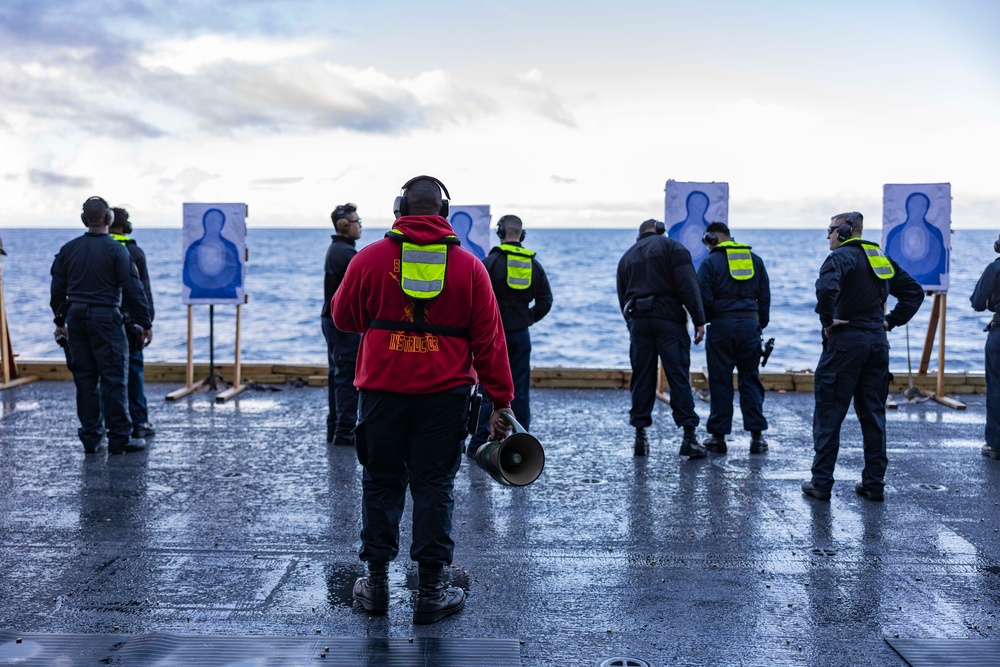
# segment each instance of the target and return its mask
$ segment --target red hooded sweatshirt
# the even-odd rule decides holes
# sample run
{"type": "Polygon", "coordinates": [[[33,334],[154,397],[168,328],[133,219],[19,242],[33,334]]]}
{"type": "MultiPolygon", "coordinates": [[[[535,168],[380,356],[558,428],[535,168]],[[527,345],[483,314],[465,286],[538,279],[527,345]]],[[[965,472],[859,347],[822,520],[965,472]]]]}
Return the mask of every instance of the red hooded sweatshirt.
{"type": "MultiPolygon", "coordinates": [[[[514,394],[502,322],[489,276],[482,262],[471,253],[456,245],[448,247],[444,288],[438,296],[424,302],[424,321],[430,324],[468,330],[468,337],[370,328],[369,322],[373,320],[413,322],[415,301],[404,293],[400,284],[401,243],[391,238],[384,238],[362,249],[351,261],[331,304],[333,320],[338,329],[363,334],[356,367],[355,384],[359,389],[414,394],[434,393],[476,383],[477,376],[496,409],[509,406],[514,394]]],[[[454,233],[446,219],[439,216],[404,216],[395,221],[393,229],[403,233],[410,242],[420,245],[440,242],[454,233]]]]}

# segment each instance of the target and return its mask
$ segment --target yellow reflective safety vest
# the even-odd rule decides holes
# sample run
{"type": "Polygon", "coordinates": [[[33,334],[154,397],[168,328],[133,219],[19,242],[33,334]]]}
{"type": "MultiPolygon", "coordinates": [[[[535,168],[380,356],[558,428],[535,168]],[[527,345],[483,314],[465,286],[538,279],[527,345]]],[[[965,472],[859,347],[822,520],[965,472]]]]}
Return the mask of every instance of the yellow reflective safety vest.
{"type": "Polygon", "coordinates": [[[439,242],[425,245],[420,245],[410,242],[403,233],[392,229],[384,235],[401,244],[400,285],[406,295],[414,299],[413,321],[369,320],[369,328],[396,331],[407,331],[426,334],[434,334],[468,338],[468,329],[427,323],[424,319],[425,302],[438,296],[444,289],[449,245],[460,245],[459,239],[454,235],[448,235],[439,242]]]}
{"type": "Polygon", "coordinates": [[[404,293],[415,299],[422,300],[432,299],[439,295],[444,288],[447,264],[448,246],[456,244],[458,236],[448,235],[442,242],[423,245],[419,245],[406,240],[403,233],[391,229],[389,233],[398,236],[401,241],[400,283],[404,293]]]}
{"type": "Polygon", "coordinates": [[[507,258],[507,284],[511,289],[520,290],[528,289],[531,285],[532,275],[532,258],[536,253],[523,247],[511,244],[503,243],[498,247],[505,253],[507,258]]]}
{"type": "Polygon", "coordinates": [[[111,238],[119,242],[123,245],[126,245],[127,241],[132,240],[126,235],[114,233],[110,233],[111,238]]]}
{"type": "Polygon", "coordinates": [[[858,238],[854,238],[846,240],[842,245],[849,243],[856,242],[860,244],[876,277],[882,280],[888,280],[894,277],[894,269],[889,259],[884,253],[878,245],[858,238]]]}
{"type": "Polygon", "coordinates": [[[748,280],[754,277],[754,269],[750,247],[736,243],[730,240],[718,244],[717,247],[725,249],[727,257],[729,271],[732,278],[738,281],[748,280]]]}

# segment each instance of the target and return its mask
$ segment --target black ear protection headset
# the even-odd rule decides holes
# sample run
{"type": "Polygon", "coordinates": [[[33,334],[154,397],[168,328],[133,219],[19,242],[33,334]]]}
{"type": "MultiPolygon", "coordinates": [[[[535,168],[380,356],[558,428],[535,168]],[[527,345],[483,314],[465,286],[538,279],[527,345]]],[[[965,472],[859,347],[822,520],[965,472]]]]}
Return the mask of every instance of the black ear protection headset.
{"type": "MultiPolygon", "coordinates": [[[[411,179],[401,186],[401,190],[404,194],[406,189],[416,182],[423,180],[430,181],[438,185],[444,195],[441,208],[438,215],[447,219],[449,211],[450,194],[446,186],[439,179],[426,175],[420,175],[411,179]]],[[[406,195],[402,194],[395,199],[393,209],[396,218],[409,215],[409,206],[406,195]]]]}
{"type": "Polygon", "coordinates": [[[994,243],[994,248],[995,252],[1000,253],[1000,238],[998,238],[994,243]]]}
{"type": "Polygon", "coordinates": [[[724,231],[732,241],[731,233],[725,223],[717,222],[713,222],[708,226],[710,227],[714,225],[719,226],[719,229],[715,231],[706,231],[703,235],[702,240],[702,244],[715,246],[719,244],[720,240],[716,232],[720,230],[724,231]]]}
{"type": "MultiPolygon", "coordinates": [[[[506,238],[507,232],[505,221],[510,220],[508,219],[516,220],[523,223],[519,217],[515,215],[503,215],[498,221],[496,231],[497,236],[502,240],[506,238]]],[[[523,242],[526,234],[522,226],[518,242],[523,242]]]]}
{"type": "MultiPolygon", "coordinates": [[[[653,231],[658,235],[662,235],[666,233],[666,226],[664,222],[653,219],[648,220],[644,221],[643,225],[651,221],[654,222],[653,231]]],[[[639,240],[643,234],[648,233],[648,231],[644,232],[640,232],[635,239],[639,240]]],[[[642,226],[639,227],[642,229],[642,226]]]]}
{"type": "Polygon", "coordinates": [[[120,211],[121,215],[124,219],[121,225],[123,234],[127,236],[133,232],[133,227],[131,222],[129,219],[129,215],[127,210],[119,207],[120,208],[111,208],[114,213],[116,223],[119,216],[118,211],[120,211]]]}
{"type": "Polygon", "coordinates": [[[348,202],[348,203],[337,206],[331,214],[331,219],[336,231],[339,233],[340,230],[336,228],[337,221],[345,217],[350,213],[357,211],[357,207],[355,204],[348,202]]]}
{"type": "Polygon", "coordinates": [[[837,228],[836,232],[838,241],[843,243],[852,237],[855,225],[859,222],[863,220],[862,214],[858,212],[852,212],[847,215],[846,221],[837,228]]]}
{"type": "MultiPolygon", "coordinates": [[[[102,203],[105,207],[105,224],[110,227],[114,224],[114,212],[106,200],[98,196],[92,196],[85,201],[83,206],[86,207],[87,202],[96,201],[102,203]]],[[[89,227],[91,223],[83,212],[81,214],[81,219],[84,225],[89,227]]]]}

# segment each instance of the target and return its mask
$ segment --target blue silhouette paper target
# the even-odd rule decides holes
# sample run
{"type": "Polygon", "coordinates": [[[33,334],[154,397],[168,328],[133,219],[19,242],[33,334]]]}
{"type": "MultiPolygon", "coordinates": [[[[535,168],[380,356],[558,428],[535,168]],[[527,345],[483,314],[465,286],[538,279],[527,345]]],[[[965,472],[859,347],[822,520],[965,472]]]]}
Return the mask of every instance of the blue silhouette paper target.
{"type": "Polygon", "coordinates": [[[729,189],[728,183],[719,182],[705,183],[668,181],[665,187],[665,209],[664,220],[668,236],[678,241],[689,250],[696,271],[704,258],[709,254],[701,241],[709,222],[723,222],[728,224],[728,211],[729,189]]]}
{"type": "Polygon", "coordinates": [[[459,239],[462,247],[470,251],[480,259],[484,259],[492,245],[490,237],[490,205],[472,205],[468,206],[450,206],[449,222],[456,235],[459,239]]]}
{"type": "Polygon", "coordinates": [[[246,223],[247,205],[240,203],[216,204],[185,204],[183,206],[183,281],[182,300],[185,305],[196,304],[241,304],[245,303],[246,223]]]}
{"type": "Polygon", "coordinates": [[[883,249],[894,260],[926,290],[931,291],[946,292],[949,286],[950,241],[951,219],[951,200],[950,184],[884,184],[883,209],[883,249]]]}

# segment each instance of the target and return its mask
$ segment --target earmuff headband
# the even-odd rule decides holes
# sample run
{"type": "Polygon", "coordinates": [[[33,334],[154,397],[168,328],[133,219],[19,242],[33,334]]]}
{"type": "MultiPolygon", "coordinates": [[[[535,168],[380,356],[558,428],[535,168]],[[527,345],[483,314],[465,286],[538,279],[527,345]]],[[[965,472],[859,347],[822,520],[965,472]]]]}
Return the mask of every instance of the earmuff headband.
{"type": "Polygon", "coordinates": [[[401,186],[401,195],[396,197],[393,206],[393,211],[396,218],[398,218],[409,214],[409,206],[405,193],[406,189],[416,182],[423,180],[430,181],[434,183],[440,188],[444,195],[439,215],[444,218],[448,218],[450,200],[451,196],[446,186],[437,178],[427,175],[421,175],[412,178],[401,186]]]}
{"type": "Polygon", "coordinates": [[[518,242],[522,242],[527,234],[523,228],[523,221],[517,215],[503,215],[498,221],[496,231],[497,236],[503,241],[507,235],[506,221],[509,219],[516,219],[522,224],[522,228],[520,233],[518,242]]]}
{"type": "MultiPolygon", "coordinates": [[[[113,225],[114,221],[114,213],[111,207],[105,199],[99,196],[91,196],[83,203],[83,209],[90,201],[97,201],[105,206],[105,225],[109,227],[113,225]]],[[[83,224],[89,227],[91,223],[89,219],[86,217],[85,213],[81,212],[81,219],[83,224]]]]}

